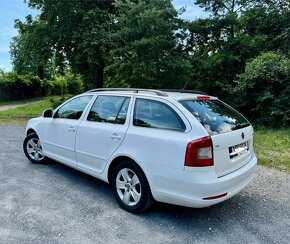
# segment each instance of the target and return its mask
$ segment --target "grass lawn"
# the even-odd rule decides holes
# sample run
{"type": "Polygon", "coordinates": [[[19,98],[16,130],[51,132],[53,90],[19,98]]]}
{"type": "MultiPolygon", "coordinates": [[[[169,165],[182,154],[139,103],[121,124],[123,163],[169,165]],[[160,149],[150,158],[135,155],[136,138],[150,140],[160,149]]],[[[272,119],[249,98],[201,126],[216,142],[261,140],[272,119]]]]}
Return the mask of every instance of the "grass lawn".
{"type": "Polygon", "coordinates": [[[254,144],[255,152],[258,158],[258,162],[259,164],[275,168],[281,170],[290,172],[290,128],[280,129],[256,128],[254,138],[254,144]]]}
{"type": "MultiPolygon", "coordinates": [[[[6,110],[2,111],[0,111],[0,124],[24,124],[31,118],[40,116],[45,109],[52,108],[52,103],[49,101],[51,97],[45,97],[47,98],[43,98],[24,100],[20,102],[22,103],[31,102],[26,105],[19,107],[6,110]]],[[[18,104],[14,102],[9,103],[1,104],[0,105],[18,104]]],[[[61,97],[59,96],[54,96],[51,98],[55,99],[59,99],[61,97]]]]}
{"type": "MultiPolygon", "coordinates": [[[[255,128],[254,143],[255,152],[257,156],[259,164],[267,166],[281,170],[290,172],[290,128],[286,129],[272,129],[260,127],[255,128]]],[[[43,98],[42,100],[36,101],[35,100],[31,103],[20,107],[3,111],[0,111],[0,124],[26,124],[28,119],[32,117],[36,117],[41,115],[44,110],[52,107],[52,105],[48,98],[43,98]]],[[[57,99],[61,97],[55,96],[54,99],[57,99]]]]}

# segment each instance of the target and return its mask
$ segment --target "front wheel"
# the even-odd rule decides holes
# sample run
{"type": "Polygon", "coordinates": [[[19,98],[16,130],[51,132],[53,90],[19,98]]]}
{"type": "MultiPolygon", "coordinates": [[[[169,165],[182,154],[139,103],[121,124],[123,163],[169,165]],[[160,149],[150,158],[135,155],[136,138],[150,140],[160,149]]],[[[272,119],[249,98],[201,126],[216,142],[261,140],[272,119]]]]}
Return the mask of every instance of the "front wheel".
{"type": "Polygon", "coordinates": [[[26,156],[32,163],[42,163],[45,161],[45,157],[42,151],[42,148],[41,143],[36,133],[31,133],[33,134],[29,134],[25,139],[23,143],[23,149],[26,156]]]}
{"type": "Polygon", "coordinates": [[[151,206],[153,202],[153,198],[146,177],[140,167],[130,161],[124,161],[118,165],[113,172],[112,179],[112,187],[117,201],[120,206],[129,212],[135,213],[139,213],[145,210],[151,206]]]}

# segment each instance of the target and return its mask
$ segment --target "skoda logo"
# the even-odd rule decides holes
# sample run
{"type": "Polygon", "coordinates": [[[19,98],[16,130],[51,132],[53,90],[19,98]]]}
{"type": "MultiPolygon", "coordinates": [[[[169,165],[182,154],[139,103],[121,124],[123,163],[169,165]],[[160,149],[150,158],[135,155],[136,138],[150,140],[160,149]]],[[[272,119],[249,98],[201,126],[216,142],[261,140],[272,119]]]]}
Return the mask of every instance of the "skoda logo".
{"type": "Polygon", "coordinates": [[[242,132],[241,136],[242,138],[243,140],[245,136],[243,132],[242,132]]]}

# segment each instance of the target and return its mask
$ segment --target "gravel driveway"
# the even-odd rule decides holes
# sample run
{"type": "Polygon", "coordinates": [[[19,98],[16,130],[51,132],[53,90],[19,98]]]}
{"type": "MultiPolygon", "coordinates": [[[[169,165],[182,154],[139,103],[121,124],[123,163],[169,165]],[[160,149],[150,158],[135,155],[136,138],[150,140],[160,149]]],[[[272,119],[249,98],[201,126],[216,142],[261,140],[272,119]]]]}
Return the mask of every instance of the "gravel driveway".
{"type": "Polygon", "coordinates": [[[262,167],[258,167],[258,176],[250,186],[235,197],[221,204],[206,209],[193,209],[157,203],[150,211],[140,215],[129,214],[118,207],[108,185],[96,179],[57,163],[53,163],[45,165],[32,165],[25,157],[22,151],[22,143],[24,135],[24,128],[20,126],[0,126],[0,243],[151,243],[284,243],[290,243],[290,198],[289,185],[290,175],[262,167]]]}

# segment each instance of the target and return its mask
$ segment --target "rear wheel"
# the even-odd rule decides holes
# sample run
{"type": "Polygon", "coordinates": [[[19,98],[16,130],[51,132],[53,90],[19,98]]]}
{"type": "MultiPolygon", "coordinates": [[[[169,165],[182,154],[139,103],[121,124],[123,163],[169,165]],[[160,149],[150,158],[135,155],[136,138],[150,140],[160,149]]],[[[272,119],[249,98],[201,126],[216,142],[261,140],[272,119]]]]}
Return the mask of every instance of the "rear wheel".
{"type": "Polygon", "coordinates": [[[112,187],[117,201],[120,206],[129,212],[135,213],[139,213],[145,210],[151,206],[154,200],[153,199],[147,179],[140,167],[134,163],[128,160],[121,163],[114,169],[112,177],[112,187]]]}
{"type": "Polygon", "coordinates": [[[42,163],[45,161],[45,157],[42,151],[42,148],[41,143],[36,133],[31,133],[33,134],[29,134],[25,139],[23,143],[23,149],[26,156],[32,163],[42,163]]]}

